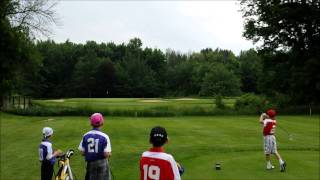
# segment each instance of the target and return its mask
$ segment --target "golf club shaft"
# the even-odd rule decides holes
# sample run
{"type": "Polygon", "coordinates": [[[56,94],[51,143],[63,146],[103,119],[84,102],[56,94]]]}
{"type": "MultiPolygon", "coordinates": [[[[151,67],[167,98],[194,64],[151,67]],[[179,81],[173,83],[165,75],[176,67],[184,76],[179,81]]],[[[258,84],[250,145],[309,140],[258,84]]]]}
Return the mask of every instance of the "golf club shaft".
{"type": "Polygon", "coordinates": [[[285,129],[278,125],[276,126],[278,127],[288,135],[290,141],[291,140],[293,139],[291,132],[290,134],[286,129],[285,129]]]}
{"type": "Polygon", "coordinates": [[[278,125],[277,126],[277,127],[289,135],[291,134],[285,129],[278,125]]]}

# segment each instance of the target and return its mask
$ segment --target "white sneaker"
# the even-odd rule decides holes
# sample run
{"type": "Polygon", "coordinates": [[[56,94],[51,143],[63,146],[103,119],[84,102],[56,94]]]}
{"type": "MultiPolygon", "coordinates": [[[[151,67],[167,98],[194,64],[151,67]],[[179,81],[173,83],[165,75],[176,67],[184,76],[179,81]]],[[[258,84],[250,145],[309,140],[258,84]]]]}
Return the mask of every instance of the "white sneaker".
{"type": "Polygon", "coordinates": [[[286,170],[286,162],[284,160],[283,162],[280,166],[280,170],[281,172],[285,172],[286,170]]]}

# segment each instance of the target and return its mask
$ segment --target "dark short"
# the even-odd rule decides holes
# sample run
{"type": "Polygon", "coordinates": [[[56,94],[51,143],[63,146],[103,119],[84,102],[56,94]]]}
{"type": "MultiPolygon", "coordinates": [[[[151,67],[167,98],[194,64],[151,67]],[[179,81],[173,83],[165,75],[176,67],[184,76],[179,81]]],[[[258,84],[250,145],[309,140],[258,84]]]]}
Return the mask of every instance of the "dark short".
{"type": "Polygon", "coordinates": [[[41,180],[50,180],[52,179],[54,166],[50,161],[42,161],[41,164],[41,180]]]}
{"type": "Polygon", "coordinates": [[[106,159],[100,159],[98,160],[87,162],[87,168],[85,180],[110,180],[110,176],[108,160],[106,159]]]}

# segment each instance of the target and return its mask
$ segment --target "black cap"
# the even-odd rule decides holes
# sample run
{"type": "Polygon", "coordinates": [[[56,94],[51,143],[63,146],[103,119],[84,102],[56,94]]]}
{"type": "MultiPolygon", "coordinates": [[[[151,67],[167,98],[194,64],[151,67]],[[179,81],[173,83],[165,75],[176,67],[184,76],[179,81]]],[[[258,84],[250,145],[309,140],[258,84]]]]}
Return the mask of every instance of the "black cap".
{"type": "Polygon", "coordinates": [[[161,147],[167,140],[167,133],[165,129],[165,128],[158,126],[157,126],[153,128],[152,129],[150,133],[150,141],[153,145],[153,146],[157,147],[161,147]]]}

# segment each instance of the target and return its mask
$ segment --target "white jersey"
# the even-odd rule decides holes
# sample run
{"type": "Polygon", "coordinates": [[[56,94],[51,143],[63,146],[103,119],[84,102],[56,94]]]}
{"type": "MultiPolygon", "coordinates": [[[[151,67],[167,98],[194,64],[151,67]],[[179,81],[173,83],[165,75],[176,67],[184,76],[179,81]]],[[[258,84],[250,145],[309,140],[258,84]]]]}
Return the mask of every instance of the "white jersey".
{"type": "Polygon", "coordinates": [[[51,164],[54,164],[55,162],[55,158],[53,156],[53,151],[52,144],[49,140],[45,139],[43,139],[39,146],[39,159],[41,162],[44,161],[50,161],[51,164]]]}

